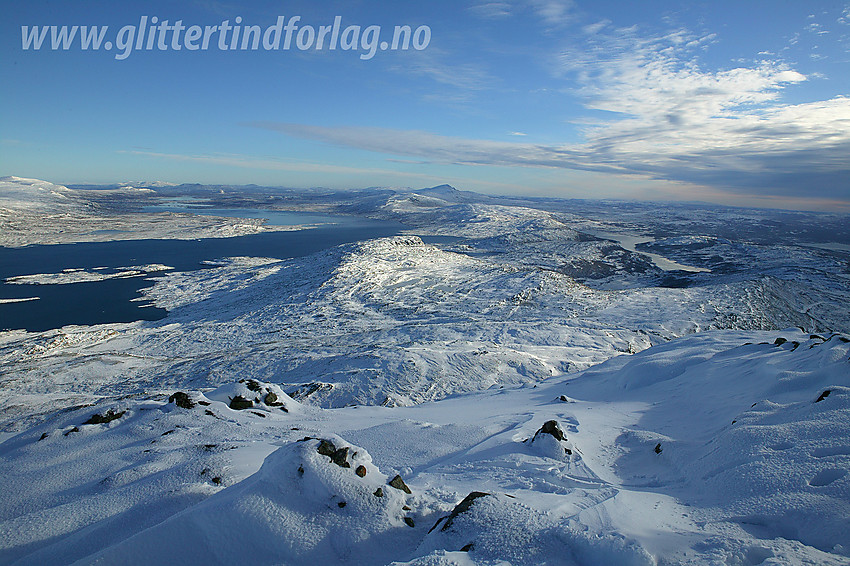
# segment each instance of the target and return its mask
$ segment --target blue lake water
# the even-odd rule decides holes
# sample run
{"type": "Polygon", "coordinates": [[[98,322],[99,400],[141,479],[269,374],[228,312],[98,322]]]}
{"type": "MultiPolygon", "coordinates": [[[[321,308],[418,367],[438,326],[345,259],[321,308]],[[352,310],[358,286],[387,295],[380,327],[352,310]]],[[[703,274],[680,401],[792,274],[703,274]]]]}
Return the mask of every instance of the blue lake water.
{"type": "Polygon", "coordinates": [[[163,275],[154,273],[142,276],[69,284],[25,285],[4,283],[7,277],[44,273],[58,273],[65,269],[90,269],[106,267],[105,274],[117,268],[153,264],[164,264],[181,271],[205,269],[201,262],[232,256],[273,257],[283,259],[303,256],[341,244],[399,234],[405,227],[399,224],[358,218],[307,213],[236,209],[209,209],[199,210],[176,207],[161,208],[157,211],[167,210],[255,218],[268,218],[271,225],[322,225],[312,229],[278,232],[268,232],[249,236],[192,240],[140,240],[29,246],[22,248],[0,248],[0,299],[40,297],[31,301],[0,304],[0,330],[19,329],[41,331],[73,324],[84,325],[142,320],[157,320],[165,317],[167,312],[142,302],[130,300],[140,297],[139,290],[154,285],[152,279],[163,275]]]}

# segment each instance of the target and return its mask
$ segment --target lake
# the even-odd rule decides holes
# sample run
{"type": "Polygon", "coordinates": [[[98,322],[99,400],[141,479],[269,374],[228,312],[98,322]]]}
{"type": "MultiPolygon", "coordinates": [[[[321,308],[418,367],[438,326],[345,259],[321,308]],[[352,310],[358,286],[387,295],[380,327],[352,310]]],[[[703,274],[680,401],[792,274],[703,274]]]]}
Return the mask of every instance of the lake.
{"type": "Polygon", "coordinates": [[[163,319],[168,313],[145,302],[131,300],[140,297],[139,290],[152,285],[164,273],[153,273],[131,277],[65,284],[8,284],[4,279],[16,276],[46,273],[57,273],[67,269],[86,269],[107,268],[104,273],[120,268],[153,264],[162,264],[173,267],[175,271],[189,271],[207,268],[201,262],[232,256],[270,257],[284,259],[308,255],[340,244],[396,235],[406,228],[401,224],[360,218],[309,213],[236,209],[203,209],[168,207],[157,207],[158,211],[166,210],[252,218],[268,218],[271,225],[319,225],[311,229],[263,233],[240,237],[191,240],[140,240],[29,246],[22,248],[0,248],[0,300],[39,298],[35,300],[0,303],[0,330],[19,329],[42,331],[73,324],[83,325],[163,319]]]}

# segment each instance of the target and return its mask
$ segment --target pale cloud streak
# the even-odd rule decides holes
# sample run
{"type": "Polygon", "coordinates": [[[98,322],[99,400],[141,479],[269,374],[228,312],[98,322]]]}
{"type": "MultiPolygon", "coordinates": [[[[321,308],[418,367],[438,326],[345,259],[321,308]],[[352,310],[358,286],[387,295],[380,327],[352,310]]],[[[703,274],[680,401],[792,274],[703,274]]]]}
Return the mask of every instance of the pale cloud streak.
{"type": "Polygon", "coordinates": [[[574,0],[505,0],[501,1],[482,2],[472,5],[468,10],[473,14],[484,19],[500,19],[512,16],[525,11],[530,11],[547,26],[556,27],[566,24],[574,20],[576,8],[574,0]]]}
{"type": "Polygon", "coordinates": [[[197,154],[182,154],[135,150],[118,150],[118,153],[186,162],[191,162],[259,170],[330,174],[398,176],[420,178],[431,181],[439,180],[431,175],[396,171],[388,169],[352,167],[321,163],[299,162],[270,159],[251,156],[231,154],[215,154],[211,155],[197,154]]]}
{"type": "Polygon", "coordinates": [[[393,155],[412,156],[439,163],[558,168],[645,176],[758,195],[797,196],[809,191],[818,196],[850,200],[850,98],[844,96],[796,104],[783,103],[782,91],[807,80],[806,76],[782,64],[770,61],[711,71],[700,65],[698,55],[717,39],[713,34],[696,35],[682,29],[655,36],[642,35],[637,28],[613,29],[608,25],[589,28],[577,46],[563,48],[558,57],[560,76],[576,85],[572,92],[581,99],[588,110],[603,111],[605,118],[586,119],[578,125],[584,136],[584,143],[559,145],[496,141],[443,136],[428,132],[356,127],[331,128],[299,124],[265,122],[248,124],[293,136],[393,155]]]}

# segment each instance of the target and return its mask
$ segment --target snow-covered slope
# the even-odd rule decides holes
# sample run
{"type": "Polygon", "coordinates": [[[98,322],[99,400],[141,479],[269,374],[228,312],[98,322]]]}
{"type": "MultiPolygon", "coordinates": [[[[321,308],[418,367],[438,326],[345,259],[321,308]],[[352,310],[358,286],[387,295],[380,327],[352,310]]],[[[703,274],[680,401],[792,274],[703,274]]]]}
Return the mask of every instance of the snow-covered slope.
{"type": "Polygon", "coordinates": [[[850,558],[850,345],[844,336],[812,336],[790,329],[783,332],[714,331],[687,337],[535,387],[493,390],[410,407],[355,407],[331,410],[301,406],[275,385],[251,381],[227,385],[212,392],[145,400],[117,399],[57,414],[44,423],[0,444],[0,487],[5,495],[0,511],[0,562],[21,564],[124,563],[385,564],[394,561],[415,564],[652,564],[846,564],[850,558]],[[94,414],[112,421],[86,424],[94,414]]]}
{"type": "Polygon", "coordinates": [[[70,404],[108,394],[150,392],[183,385],[214,386],[244,378],[280,383],[296,398],[327,407],[354,404],[407,405],[458,393],[508,385],[531,384],[586,368],[617,355],[636,352],[674,337],[714,328],[766,328],[809,323],[809,319],[769,295],[770,282],[743,282],[677,289],[642,288],[617,291],[598,291],[554,271],[441,250],[414,237],[398,237],[341,246],[312,256],[285,261],[251,258],[231,259],[212,269],[164,276],[146,293],[171,313],[164,321],[90,327],[71,327],[41,334],[5,333],[0,344],[0,370],[18,385],[2,399],[7,426],[20,426],[11,420],[44,410],[31,399],[43,394],[65,395],[70,404]]]}
{"type": "MultiPolygon", "coordinates": [[[[850,350],[846,252],[767,237],[768,214],[748,220],[739,212],[645,210],[638,205],[602,203],[595,218],[581,217],[572,205],[593,213],[595,204],[494,200],[442,186],[423,191],[286,194],[297,206],[400,220],[411,226],[411,235],[349,244],[291,260],[257,257],[223,258],[196,272],[169,272],[144,292],[170,314],[162,321],[0,333],[0,564],[130,563],[383,564],[850,564],[850,350]],[[718,226],[739,216],[745,239],[722,237],[718,226]],[[699,269],[667,272],[649,252],[699,269]],[[679,226],[710,226],[717,234],[681,233],[679,226]],[[430,246],[413,233],[440,237],[430,246]]],[[[19,284],[102,278],[97,270],[23,277],[19,284]]],[[[108,215],[59,214],[57,230],[74,217],[102,226],[108,215]]],[[[161,226],[187,237],[199,226],[189,217],[184,231],[171,218],[161,226]]],[[[10,180],[49,200],[65,192],[10,180]]],[[[15,216],[25,237],[41,237],[27,226],[15,216]]],[[[136,216],[115,215],[128,225],[136,216]]]]}
{"type": "Polygon", "coordinates": [[[11,176],[0,177],[0,212],[5,214],[13,212],[42,213],[57,214],[85,210],[85,204],[73,198],[74,191],[64,186],[44,181],[11,176]]]}

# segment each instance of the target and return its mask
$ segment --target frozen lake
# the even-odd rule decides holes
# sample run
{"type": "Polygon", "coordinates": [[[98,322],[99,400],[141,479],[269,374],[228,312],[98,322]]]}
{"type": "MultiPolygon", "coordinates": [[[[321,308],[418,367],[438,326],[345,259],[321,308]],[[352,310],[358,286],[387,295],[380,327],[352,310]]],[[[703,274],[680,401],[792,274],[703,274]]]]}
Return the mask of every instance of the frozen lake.
{"type": "Polygon", "coordinates": [[[19,329],[41,331],[73,324],[94,324],[162,319],[167,312],[138,301],[139,290],[153,284],[152,278],[161,276],[163,272],[65,284],[9,284],[6,278],[37,274],[53,274],[72,269],[92,270],[107,275],[130,267],[157,264],[173,267],[175,271],[191,271],[205,268],[200,262],[234,256],[250,256],[288,258],[304,256],[339,244],[395,235],[405,228],[399,224],[352,217],[293,212],[240,209],[196,209],[171,206],[156,209],[217,215],[269,219],[269,224],[293,226],[316,226],[309,229],[263,233],[249,236],[192,240],[137,240],[0,248],[0,330],[19,329]]]}

